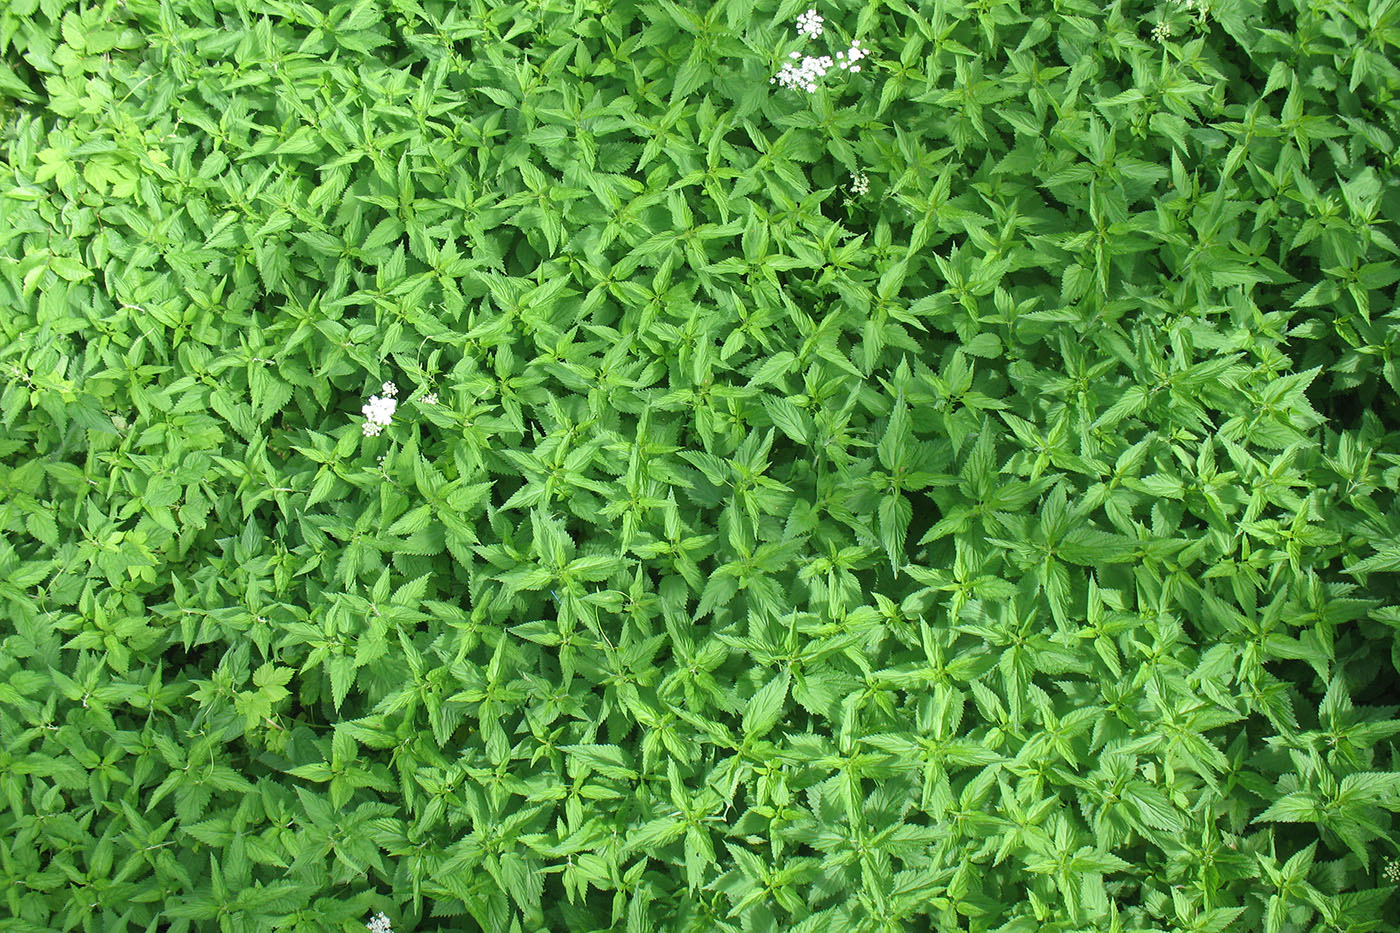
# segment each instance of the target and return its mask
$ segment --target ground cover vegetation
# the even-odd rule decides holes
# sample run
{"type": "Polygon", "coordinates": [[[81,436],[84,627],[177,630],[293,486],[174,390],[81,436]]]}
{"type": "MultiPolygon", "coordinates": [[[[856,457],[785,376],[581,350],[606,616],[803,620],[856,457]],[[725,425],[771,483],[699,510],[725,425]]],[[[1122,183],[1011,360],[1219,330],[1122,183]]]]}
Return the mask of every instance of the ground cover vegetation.
{"type": "Polygon", "coordinates": [[[7,0],[0,11],[0,877],[0,929],[11,931],[1001,931],[1382,931],[1396,927],[1400,796],[1400,248],[1400,5],[1393,0],[871,1],[861,4],[430,0],[7,0]]]}

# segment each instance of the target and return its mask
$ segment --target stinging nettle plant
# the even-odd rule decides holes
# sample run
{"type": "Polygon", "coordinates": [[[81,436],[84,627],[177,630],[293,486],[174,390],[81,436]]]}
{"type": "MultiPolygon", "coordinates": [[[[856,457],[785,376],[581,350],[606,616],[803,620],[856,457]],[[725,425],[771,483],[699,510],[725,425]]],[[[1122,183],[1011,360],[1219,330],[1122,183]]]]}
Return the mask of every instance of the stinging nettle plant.
{"type": "Polygon", "coordinates": [[[153,0],[9,0],[0,14],[0,927],[42,931],[816,931],[1381,930],[1400,912],[1400,294],[1400,115],[1395,4],[1174,0],[1141,16],[1074,0],[807,7],[807,3],[153,0]]]}

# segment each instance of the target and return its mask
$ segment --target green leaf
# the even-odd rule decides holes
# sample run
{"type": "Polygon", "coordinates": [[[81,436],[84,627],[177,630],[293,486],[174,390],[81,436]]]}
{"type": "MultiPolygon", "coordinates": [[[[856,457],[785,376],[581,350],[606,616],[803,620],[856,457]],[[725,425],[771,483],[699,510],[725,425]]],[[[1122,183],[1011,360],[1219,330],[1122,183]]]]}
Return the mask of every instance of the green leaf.
{"type": "Polygon", "coordinates": [[[791,439],[801,444],[809,444],[810,434],[809,422],[803,412],[787,398],[780,397],[764,396],[761,401],[773,424],[791,439]]]}
{"type": "Polygon", "coordinates": [[[632,782],[638,778],[637,772],[630,767],[628,756],[619,746],[610,744],[577,744],[560,746],[560,750],[567,756],[571,773],[581,774],[585,768],[597,771],[604,776],[632,782]]]}
{"type": "Polygon", "coordinates": [[[1320,801],[1312,793],[1300,791],[1283,796],[1276,801],[1261,814],[1255,818],[1252,822],[1314,822],[1318,820],[1321,812],[1320,801]]]}
{"type": "Polygon", "coordinates": [[[354,658],[344,655],[338,655],[330,658],[327,662],[327,667],[331,682],[333,705],[338,712],[356,678],[357,669],[354,658]]]}
{"type": "Polygon", "coordinates": [[[1400,571],[1400,543],[1392,543],[1388,542],[1375,548],[1377,552],[1371,556],[1355,562],[1343,568],[1342,572],[1352,574],[1379,572],[1393,572],[1400,571]]]}
{"type": "Polygon", "coordinates": [[[785,669],[756,692],[746,707],[741,728],[747,738],[761,738],[769,732],[781,717],[784,709],[790,684],[790,673],[785,669]]]}
{"type": "Polygon", "coordinates": [[[913,450],[912,441],[912,429],[907,405],[901,391],[892,411],[887,426],[877,447],[877,451],[881,464],[889,471],[909,466],[913,450]]]}
{"type": "Polygon", "coordinates": [[[890,559],[892,570],[903,562],[905,543],[913,512],[912,506],[908,499],[902,495],[897,494],[882,497],[878,510],[880,536],[882,547],[890,559]]]}

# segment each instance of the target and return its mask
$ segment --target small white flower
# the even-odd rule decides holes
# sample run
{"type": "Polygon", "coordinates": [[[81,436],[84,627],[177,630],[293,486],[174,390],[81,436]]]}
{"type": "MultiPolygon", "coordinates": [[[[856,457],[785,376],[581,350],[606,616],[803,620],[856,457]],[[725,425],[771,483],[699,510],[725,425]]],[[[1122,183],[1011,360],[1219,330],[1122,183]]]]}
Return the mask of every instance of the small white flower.
{"type": "Polygon", "coordinates": [[[837,59],[842,61],[841,70],[849,70],[853,72],[859,72],[861,67],[855,63],[869,55],[869,51],[861,47],[860,39],[853,39],[849,48],[844,52],[837,52],[837,59]]]}
{"type": "Polygon", "coordinates": [[[822,34],[824,18],[819,15],[815,9],[810,9],[798,17],[797,24],[798,32],[804,34],[813,39],[817,38],[822,34]]]}
{"type": "Polygon", "coordinates": [[[367,420],[362,427],[365,436],[375,436],[379,434],[381,428],[390,424],[398,403],[392,398],[382,398],[376,395],[370,397],[369,401],[362,407],[362,413],[367,420]]]}
{"type": "Polygon", "coordinates": [[[428,393],[422,397],[421,401],[423,404],[434,405],[438,403],[438,397],[436,393],[428,393]]]}
{"type": "Polygon", "coordinates": [[[813,56],[802,57],[800,68],[785,62],[781,71],[771,79],[770,83],[779,83],[786,87],[800,87],[811,93],[817,89],[816,79],[824,76],[833,64],[832,59],[828,56],[811,57],[813,56]]]}
{"type": "Polygon", "coordinates": [[[1158,23],[1153,29],[1152,34],[1155,41],[1164,42],[1170,37],[1171,33],[1169,24],[1164,20],[1158,23]]]}
{"type": "Polygon", "coordinates": [[[1387,881],[1391,883],[1400,883],[1400,859],[1393,859],[1389,861],[1384,870],[1384,876],[1387,881]]]}
{"type": "Polygon", "coordinates": [[[365,926],[373,933],[392,933],[391,920],[382,912],[378,912],[365,926]]]}
{"type": "Polygon", "coordinates": [[[869,192],[869,183],[867,175],[863,172],[858,173],[851,173],[852,182],[850,189],[855,195],[860,196],[869,192]]]}
{"type": "Polygon", "coordinates": [[[382,398],[378,396],[371,396],[369,402],[362,407],[362,412],[370,421],[387,426],[391,421],[398,403],[392,398],[382,398]]]}

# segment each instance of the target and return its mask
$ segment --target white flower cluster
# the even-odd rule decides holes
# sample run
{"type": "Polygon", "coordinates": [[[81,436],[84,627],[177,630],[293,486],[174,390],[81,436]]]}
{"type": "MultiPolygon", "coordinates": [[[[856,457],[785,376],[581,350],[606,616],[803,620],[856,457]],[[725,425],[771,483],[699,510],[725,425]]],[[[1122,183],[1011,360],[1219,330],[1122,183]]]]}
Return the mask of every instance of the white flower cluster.
{"type": "Polygon", "coordinates": [[[1389,861],[1384,870],[1384,876],[1389,883],[1396,883],[1400,882],[1400,859],[1393,859],[1389,861]]]}
{"type": "Polygon", "coordinates": [[[869,192],[869,185],[868,176],[863,172],[851,174],[852,182],[850,189],[856,196],[861,196],[869,192]]]}
{"type": "Polygon", "coordinates": [[[829,56],[811,57],[803,57],[795,51],[789,54],[791,59],[801,59],[801,66],[795,66],[790,63],[784,63],[780,72],[771,79],[770,83],[779,83],[786,87],[799,87],[811,93],[816,91],[818,79],[825,76],[833,63],[829,56]]]}
{"type": "Polygon", "coordinates": [[[857,73],[861,71],[861,66],[856,63],[869,55],[869,51],[860,47],[860,40],[853,39],[849,48],[844,52],[837,52],[837,59],[842,61],[841,69],[857,73]]]}
{"type": "Polygon", "coordinates": [[[819,15],[815,9],[809,9],[797,19],[797,30],[811,38],[817,38],[822,34],[824,18],[819,15]]]}
{"type": "MultiPolygon", "coordinates": [[[[838,60],[841,70],[857,73],[862,70],[858,62],[869,55],[869,51],[861,46],[860,40],[851,40],[850,48],[836,54],[835,60],[829,55],[805,56],[795,51],[789,53],[789,61],[783,63],[780,71],[770,79],[770,84],[776,83],[788,88],[797,88],[814,94],[820,81],[838,60]]],[[[805,37],[814,39],[822,35],[824,19],[813,9],[809,9],[797,19],[797,31],[805,37]]]]}
{"type": "Polygon", "coordinates": [[[378,912],[365,926],[373,933],[392,933],[391,920],[382,912],[378,912]]]}
{"type": "Polygon", "coordinates": [[[362,412],[367,419],[362,428],[364,436],[377,436],[385,426],[390,424],[398,404],[393,397],[397,395],[397,387],[391,382],[385,382],[381,387],[384,397],[374,394],[362,408],[362,412]]]}
{"type": "Polygon", "coordinates": [[[1164,20],[1157,23],[1152,32],[1153,39],[1159,42],[1163,42],[1171,36],[1171,30],[1169,24],[1164,20]]]}

